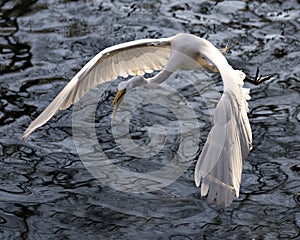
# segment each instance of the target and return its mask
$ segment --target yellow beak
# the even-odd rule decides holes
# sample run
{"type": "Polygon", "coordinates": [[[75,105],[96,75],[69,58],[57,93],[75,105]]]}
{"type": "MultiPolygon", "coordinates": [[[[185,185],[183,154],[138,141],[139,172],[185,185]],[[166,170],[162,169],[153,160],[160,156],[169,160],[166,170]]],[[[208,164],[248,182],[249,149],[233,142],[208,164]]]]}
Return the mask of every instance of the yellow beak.
{"type": "Polygon", "coordinates": [[[115,106],[113,113],[112,120],[113,121],[116,115],[118,109],[122,103],[126,92],[126,89],[122,89],[124,90],[118,90],[114,99],[112,103],[112,106],[116,105],[115,106]]]}
{"type": "Polygon", "coordinates": [[[112,103],[112,106],[116,105],[124,95],[126,91],[125,89],[121,89],[123,90],[118,90],[114,99],[112,103]]]}

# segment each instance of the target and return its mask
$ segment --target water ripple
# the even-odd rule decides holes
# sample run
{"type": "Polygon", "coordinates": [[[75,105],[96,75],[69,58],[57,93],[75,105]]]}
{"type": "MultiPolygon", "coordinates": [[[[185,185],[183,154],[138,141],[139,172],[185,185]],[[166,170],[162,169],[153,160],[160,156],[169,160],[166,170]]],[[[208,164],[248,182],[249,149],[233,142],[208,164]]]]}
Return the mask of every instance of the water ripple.
{"type": "MultiPolygon", "coordinates": [[[[300,119],[299,96],[300,89],[299,58],[299,4],[296,0],[282,1],[197,1],[193,0],[175,1],[160,0],[140,1],[123,0],[119,1],[103,0],[80,1],[60,0],[9,0],[0,2],[0,201],[0,239],[165,239],[300,239],[300,164],[299,125],[300,119]],[[194,163],[203,146],[211,126],[210,114],[217,103],[221,86],[219,75],[208,76],[196,71],[178,73],[167,83],[182,94],[193,107],[201,130],[199,138],[189,143],[199,146],[192,164],[176,182],[155,192],[136,194],[119,192],[102,184],[90,174],[81,162],[72,139],[71,109],[60,113],[47,124],[35,132],[28,143],[21,141],[23,132],[30,122],[44,109],[67,82],[89,59],[102,49],[115,44],[141,38],[154,38],[170,36],[179,32],[189,32],[210,39],[217,47],[232,46],[227,57],[233,66],[244,70],[247,74],[254,75],[258,65],[263,74],[276,73],[274,79],[259,86],[246,85],[251,88],[250,119],[254,137],[253,149],[244,165],[240,196],[228,209],[217,209],[207,204],[193,183],[194,163]],[[201,91],[187,81],[192,78],[201,79],[201,91]]],[[[165,143],[159,153],[148,159],[128,156],[121,151],[111,135],[111,102],[119,80],[107,87],[98,104],[96,120],[98,141],[115,165],[133,172],[148,172],[168,164],[178,146],[178,119],[165,107],[158,104],[143,106],[133,114],[130,124],[130,135],[134,142],[141,146],[148,146],[151,141],[151,126],[164,125],[166,134],[165,143]]]]}

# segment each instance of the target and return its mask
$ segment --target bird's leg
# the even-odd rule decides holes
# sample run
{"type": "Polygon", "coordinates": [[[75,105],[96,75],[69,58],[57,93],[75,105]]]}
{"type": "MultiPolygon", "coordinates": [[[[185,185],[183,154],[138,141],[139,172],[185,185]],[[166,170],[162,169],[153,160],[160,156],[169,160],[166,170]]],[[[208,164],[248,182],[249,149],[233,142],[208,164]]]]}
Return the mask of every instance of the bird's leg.
{"type": "Polygon", "coordinates": [[[258,85],[266,81],[267,80],[268,80],[276,74],[272,74],[266,75],[264,76],[260,75],[259,71],[259,67],[257,67],[256,73],[254,78],[249,76],[246,76],[245,81],[247,81],[255,85],[258,85]]]}

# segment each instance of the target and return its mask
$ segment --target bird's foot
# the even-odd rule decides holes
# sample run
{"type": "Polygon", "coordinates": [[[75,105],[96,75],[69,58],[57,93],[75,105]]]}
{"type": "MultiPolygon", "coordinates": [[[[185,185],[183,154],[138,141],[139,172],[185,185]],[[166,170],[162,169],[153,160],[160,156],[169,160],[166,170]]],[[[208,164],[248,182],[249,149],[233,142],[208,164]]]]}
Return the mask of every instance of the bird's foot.
{"type": "Polygon", "coordinates": [[[226,55],[231,47],[228,42],[224,48],[220,48],[219,51],[224,55],[226,55]]]}
{"type": "Polygon", "coordinates": [[[264,76],[260,75],[260,71],[258,66],[256,72],[254,79],[253,77],[251,77],[247,76],[245,80],[246,81],[247,81],[255,85],[258,85],[266,81],[267,80],[268,80],[276,74],[272,74],[266,75],[264,76]]]}

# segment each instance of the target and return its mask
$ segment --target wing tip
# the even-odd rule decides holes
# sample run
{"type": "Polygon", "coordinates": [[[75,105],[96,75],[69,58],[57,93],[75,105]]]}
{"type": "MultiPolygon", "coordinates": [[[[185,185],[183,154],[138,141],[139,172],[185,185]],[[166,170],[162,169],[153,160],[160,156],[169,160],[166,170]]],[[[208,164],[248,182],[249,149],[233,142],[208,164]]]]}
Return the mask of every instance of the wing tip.
{"type": "Polygon", "coordinates": [[[238,198],[239,196],[239,187],[229,186],[229,185],[222,182],[210,175],[203,177],[195,178],[195,182],[197,187],[201,186],[200,187],[201,198],[202,197],[206,197],[207,199],[207,203],[210,204],[215,204],[216,207],[229,207],[232,203],[234,199],[234,197],[238,198]]]}
{"type": "Polygon", "coordinates": [[[22,140],[26,142],[28,138],[33,131],[32,129],[28,127],[24,132],[22,139],[22,140]]]}
{"type": "Polygon", "coordinates": [[[196,187],[200,187],[200,178],[197,177],[197,179],[195,174],[195,176],[195,183],[196,187]]]}

